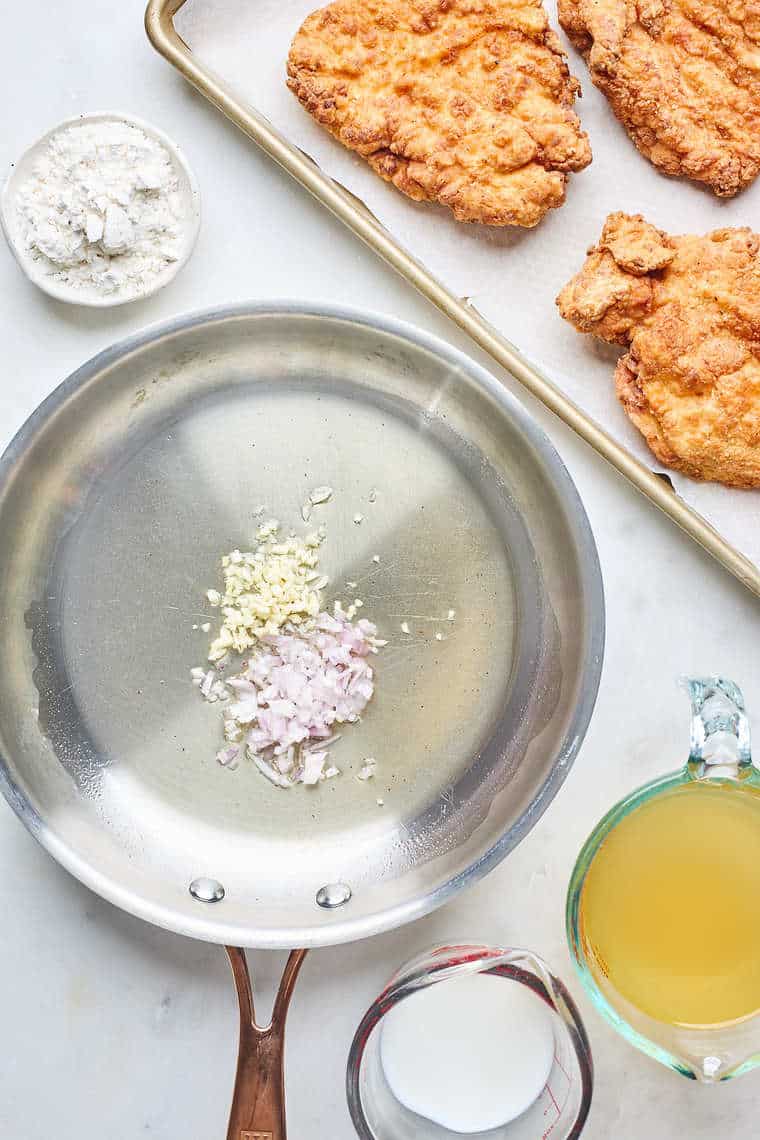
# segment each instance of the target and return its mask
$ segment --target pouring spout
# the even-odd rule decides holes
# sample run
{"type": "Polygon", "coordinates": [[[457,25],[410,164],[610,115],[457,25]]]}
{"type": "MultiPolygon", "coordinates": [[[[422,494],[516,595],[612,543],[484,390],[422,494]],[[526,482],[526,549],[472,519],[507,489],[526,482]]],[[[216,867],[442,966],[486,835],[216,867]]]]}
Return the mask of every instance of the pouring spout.
{"type": "Polygon", "coordinates": [[[697,778],[710,778],[721,777],[736,778],[751,765],[750,731],[743,695],[738,685],[729,679],[718,677],[684,678],[680,682],[689,695],[692,709],[689,768],[697,778]]]}

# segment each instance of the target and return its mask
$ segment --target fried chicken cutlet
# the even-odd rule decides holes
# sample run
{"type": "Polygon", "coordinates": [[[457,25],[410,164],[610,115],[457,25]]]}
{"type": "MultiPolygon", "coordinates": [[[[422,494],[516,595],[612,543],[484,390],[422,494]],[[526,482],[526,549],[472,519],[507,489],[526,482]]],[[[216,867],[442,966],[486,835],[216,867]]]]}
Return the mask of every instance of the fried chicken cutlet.
{"type": "Polygon", "coordinates": [[[732,196],[750,184],[760,172],[760,7],[757,0],[733,0],[729,5],[716,0],[558,0],[559,21],[571,40],[586,58],[593,83],[603,92],[639,150],[662,171],[706,183],[720,196],[732,196]]]}
{"type": "Polygon", "coordinates": [[[586,263],[556,298],[561,315],[580,331],[629,349],[619,360],[615,374],[617,394],[625,410],[661,463],[694,478],[748,488],[760,488],[760,236],[745,228],[725,228],[704,235],[669,236],[637,216],[615,213],[608,216],[598,243],[590,249],[586,263]]]}
{"type": "Polygon", "coordinates": [[[338,0],[307,18],[293,40],[287,64],[287,84],[306,109],[346,147],[359,153],[379,175],[416,201],[442,202],[461,221],[533,227],[548,210],[563,204],[568,173],[581,170],[592,160],[589,143],[572,108],[579,84],[569,73],[565,57],[540,0],[338,0]]]}

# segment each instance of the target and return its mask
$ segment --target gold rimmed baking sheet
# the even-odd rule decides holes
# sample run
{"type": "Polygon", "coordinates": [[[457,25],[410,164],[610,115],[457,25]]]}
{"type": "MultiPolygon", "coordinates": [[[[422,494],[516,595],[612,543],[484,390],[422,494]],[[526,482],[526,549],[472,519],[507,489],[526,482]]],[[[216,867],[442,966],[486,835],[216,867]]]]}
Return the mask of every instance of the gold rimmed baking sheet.
{"type": "Polygon", "coordinates": [[[442,209],[414,204],[371,174],[362,162],[317,127],[285,88],[284,71],[288,42],[306,13],[317,5],[311,0],[262,0],[260,5],[237,0],[149,0],[145,23],[151,43],[181,74],[308,191],[655,504],[760,598],[760,494],[689,481],[671,472],[667,480],[650,468],[651,457],[615,400],[612,379],[614,355],[573,332],[556,314],[552,297],[581,263],[587,245],[597,236],[607,212],[614,209],[640,210],[655,223],[673,231],[703,232],[721,225],[747,224],[760,185],[731,202],[719,201],[701,188],[662,177],[641,158],[614,120],[603,98],[590,86],[583,62],[571,53],[570,66],[583,82],[584,100],[578,111],[595,147],[592,167],[571,179],[566,206],[552,212],[534,231],[501,231],[455,223],[442,209]],[[424,261],[411,250],[424,250],[424,261]]]}

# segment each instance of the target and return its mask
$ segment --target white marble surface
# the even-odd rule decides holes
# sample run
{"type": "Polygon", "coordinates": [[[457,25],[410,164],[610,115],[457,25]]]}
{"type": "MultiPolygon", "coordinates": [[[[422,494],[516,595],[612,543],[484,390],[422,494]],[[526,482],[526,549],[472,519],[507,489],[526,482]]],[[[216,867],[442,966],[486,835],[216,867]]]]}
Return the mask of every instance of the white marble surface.
{"type": "MultiPolygon", "coordinates": [[[[688,710],[674,683],[682,672],[723,671],[741,683],[752,707],[760,747],[759,605],[550,416],[534,408],[577,480],[597,537],[608,596],[608,641],[603,680],[594,720],[572,775],[541,822],[513,855],[485,881],[433,917],[368,943],[313,954],[304,969],[290,1020],[287,1082],[293,1140],[352,1140],[343,1093],[344,1060],[355,1023],[390,971],[419,947],[450,936],[528,945],[550,960],[578,995],[564,943],[562,902],[573,857],[600,814],[620,795],[685,758],[688,710]]],[[[60,0],[45,7],[5,3],[0,51],[0,106],[4,107],[0,169],[51,123],[80,111],[114,108],[145,116],[177,138],[195,167],[204,194],[204,222],[196,255],[175,283],[154,300],[115,311],[87,312],[50,302],[22,279],[5,246],[0,247],[0,329],[4,360],[0,380],[0,443],[4,443],[41,398],[88,356],[135,329],[184,311],[235,299],[291,297],[349,303],[402,317],[468,347],[438,315],[266,160],[151,52],[143,34],[141,0],[60,0]]],[[[0,1135],[8,1140],[175,1140],[213,1140],[224,1136],[235,1054],[236,1012],[224,954],[216,947],[187,942],[119,913],[72,881],[36,846],[3,803],[0,807],[3,925],[0,947],[0,1135]]],[[[596,1058],[598,1086],[586,1134],[590,1140],[729,1140],[755,1134],[760,1073],[715,1089],[695,1087],[634,1052],[594,1015],[580,994],[596,1058]]],[[[272,988],[279,956],[252,956],[263,993],[272,988]]]]}

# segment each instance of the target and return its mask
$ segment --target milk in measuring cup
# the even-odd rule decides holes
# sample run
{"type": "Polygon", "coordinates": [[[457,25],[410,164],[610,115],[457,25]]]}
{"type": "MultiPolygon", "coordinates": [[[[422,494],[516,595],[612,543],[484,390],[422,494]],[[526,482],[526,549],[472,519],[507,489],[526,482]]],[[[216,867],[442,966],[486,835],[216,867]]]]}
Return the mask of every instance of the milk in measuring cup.
{"type": "Polygon", "coordinates": [[[456,1133],[476,1133],[502,1126],[524,1113],[541,1094],[552,1068],[554,1049],[553,1014],[541,999],[522,983],[480,972],[441,982],[408,996],[389,1011],[383,1022],[380,1046],[381,1065],[394,1097],[410,1110],[456,1133]]]}

